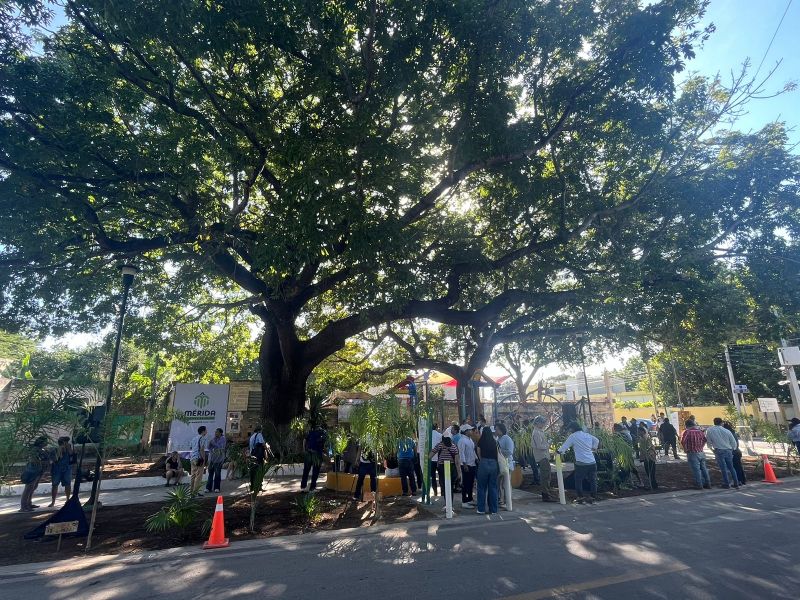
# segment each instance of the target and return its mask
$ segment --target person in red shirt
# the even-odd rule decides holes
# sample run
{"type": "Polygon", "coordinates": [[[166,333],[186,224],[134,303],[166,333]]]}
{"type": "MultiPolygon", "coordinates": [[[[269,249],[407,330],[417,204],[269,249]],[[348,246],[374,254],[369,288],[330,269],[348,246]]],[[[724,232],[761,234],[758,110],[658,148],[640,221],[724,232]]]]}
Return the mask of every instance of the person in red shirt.
{"type": "Polygon", "coordinates": [[[706,437],[704,433],[696,424],[693,420],[690,419],[684,422],[686,428],[681,437],[681,444],[684,450],[687,454],[687,460],[694,476],[696,489],[710,489],[710,479],[705,457],[704,448],[706,444],[706,437]]]}

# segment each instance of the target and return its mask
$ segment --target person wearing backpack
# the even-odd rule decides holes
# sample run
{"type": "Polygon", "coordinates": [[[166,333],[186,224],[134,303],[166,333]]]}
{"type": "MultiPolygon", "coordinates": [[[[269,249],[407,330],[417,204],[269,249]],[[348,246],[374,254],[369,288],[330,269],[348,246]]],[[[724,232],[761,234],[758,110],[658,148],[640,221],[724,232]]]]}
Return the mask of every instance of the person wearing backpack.
{"type": "Polygon", "coordinates": [[[259,468],[264,465],[266,459],[267,447],[265,440],[262,433],[262,425],[257,425],[249,439],[249,467],[250,473],[251,489],[256,487],[255,482],[256,478],[256,474],[259,468]]]}
{"type": "Polygon", "coordinates": [[[200,488],[207,463],[207,440],[206,436],[207,428],[204,426],[200,426],[197,431],[197,435],[193,437],[191,442],[190,453],[191,473],[190,478],[191,483],[190,487],[191,493],[203,494],[200,488]]]}

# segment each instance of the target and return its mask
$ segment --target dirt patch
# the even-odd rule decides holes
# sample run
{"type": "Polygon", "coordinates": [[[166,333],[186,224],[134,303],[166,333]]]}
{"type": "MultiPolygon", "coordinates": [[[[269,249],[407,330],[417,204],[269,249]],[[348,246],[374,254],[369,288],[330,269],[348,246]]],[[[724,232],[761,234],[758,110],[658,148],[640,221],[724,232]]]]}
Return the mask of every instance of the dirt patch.
{"type": "MultiPolygon", "coordinates": [[[[605,491],[598,494],[600,500],[674,492],[681,490],[694,489],[695,483],[691,469],[685,460],[657,464],[656,471],[657,489],[651,490],[643,486],[636,486],[631,489],[622,489],[616,492],[605,491]]],[[[743,468],[748,482],[763,480],[764,472],[761,460],[755,457],[743,457],[743,468]]],[[[722,475],[714,459],[707,458],[707,465],[713,487],[719,487],[722,483],[722,475]]],[[[788,475],[787,462],[785,458],[770,457],[770,461],[778,478],[788,475]]],[[[532,474],[526,470],[521,488],[526,491],[538,494],[539,486],[534,484],[532,474]]],[[[643,466],[636,466],[643,483],[645,479],[645,474],[643,466]]],[[[576,497],[574,491],[568,488],[565,495],[570,500],[576,497]]]]}
{"type": "MultiPolygon", "coordinates": [[[[128,458],[122,458],[110,459],[103,468],[103,479],[118,479],[136,477],[164,476],[164,468],[165,460],[163,456],[151,461],[144,461],[138,462],[128,458]]],[[[19,477],[24,467],[18,466],[9,473],[8,484],[21,484],[19,477]]],[[[83,466],[83,472],[94,470],[95,458],[84,459],[83,466]]],[[[50,482],[50,469],[46,468],[40,482],[45,483],[50,482]]],[[[76,469],[73,465],[73,479],[76,469]]]]}
{"type": "MultiPolygon", "coordinates": [[[[283,492],[266,495],[259,498],[256,516],[257,534],[251,534],[248,529],[250,511],[249,502],[245,496],[226,498],[225,509],[226,534],[233,543],[239,540],[303,534],[309,532],[409,522],[434,516],[409,498],[387,499],[381,503],[382,518],[375,522],[371,503],[355,503],[344,495],[325,490],[319,492],[320,512],[316,521],[310,525],[296,512],[294,503],[300,494],[293,492],[283,492]]],[[[123,553],[130,554],[179,546],[200,546],[206,539],[201,535],[199,522],[184,540],[169,534],[152,534],[145,531],[145,518],[161,509],[162,502],[103,507],[98,514],[92,549],[87,555],[123,553]]],[[[0,516],[0,565],[56,560],[85,556],[85,538],[64,538],[61,550],[57,555],[55,539],[46,538],[41,541],[25,540],[24,535],[46,519],[52,513],[15,513],[0,516]]],[[[202,498],[202,520],[213,515],[216,497],[202,498]]]]}

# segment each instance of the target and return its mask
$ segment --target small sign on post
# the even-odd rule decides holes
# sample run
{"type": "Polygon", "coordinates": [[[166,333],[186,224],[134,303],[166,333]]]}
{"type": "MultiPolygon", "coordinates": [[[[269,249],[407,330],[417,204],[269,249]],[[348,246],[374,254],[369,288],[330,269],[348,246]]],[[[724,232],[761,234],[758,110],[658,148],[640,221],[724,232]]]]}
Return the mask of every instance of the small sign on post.
{"type": "Polygon", "coordinates": [[[58,535],[58,539],[56,552],[60,551],[62,536],[64,534],[76,533],[78,529],[78,520],[73,521],[68,521],[56,523],[51,523],[46,526],[45,531],[45,536],[58,535]]]}
{"type": "Polygon", "coordinates": [[[451,479],[451,464],[448,460],[443,463],[445,480],[443,483],[445,493],[445,497],[446,519],[453,519],[453,513],[451,479]]]}
{"type": "Polygon", "coordinates": [[[747,385],[741,384],[737,384],[733,386],[735,394],[736,393],[743,394],[748,392],[748,388],[747,385]]]}
{"type": "Polygon", "coordinates": [[[780,412],[780,409],[777,398],[758,398],[759,408],[760,411],[766,413],[770,412],[775,413],[780,412]]]}

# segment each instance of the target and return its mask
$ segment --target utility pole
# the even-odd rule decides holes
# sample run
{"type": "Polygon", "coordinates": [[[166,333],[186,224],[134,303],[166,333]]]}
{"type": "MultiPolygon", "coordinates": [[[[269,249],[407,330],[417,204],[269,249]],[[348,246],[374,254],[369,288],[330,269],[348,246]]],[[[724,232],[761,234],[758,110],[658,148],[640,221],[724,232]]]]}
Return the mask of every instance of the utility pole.
{"type": "MultiPolygon", "coordinates": [[[[657,397],[653,380],[652,373],[649,362],[649,360],[644,360],[648,377],[650,392],[653,398],[653,405],[657,410],[657,397]]],[[[665,417],[669,417],[669,411],[665,400],[663,404],[665,411],[665,417]]]]}
{"type": "MultiPolygon", "coordinates": [[[[785,364],[789,383],[789,389],[793,410],[796,417],[800,418],[800,388],[798,388],[798,381],[795,370],[793,365],[789,364],[785,364]]],[[[786,339],[781,338],[781,350],[788,348],[788,343],[786,339]]],[[[782,351],[781,354],[783,356],[782,351]]]]}
{"type": "MultiPolygon", "coordinates": [[[[670,360],[673,373],[674,382],[676,391],[677,404],[682,406],[682,402],[681,398],[679,385],[676,372],[675,364],[674,360],[670,360]]],[[[726,351],[727,353],[727,346],[726,351]]]]}
{"type": "MultiPolygon", "coordinates": [[[[153,357],[153,370],[151,392],[146,411],[146,418],[145,422],[150,421],[147,435],[146,446],[150,457],[152,460],[152,440],[154,432],[154,426],[155,422],[153,413],[154,413],[156,404],[157,388],[157,382],[159,362],[159,354],[157,351],[153,357]]],[[[145,444],[141,444],[143,452],[145,448],[145,444]]]]}
{"type": "MultiPolygon", "coordinates": [[[[800,388],[798,388],[798,380],[794,368],[794,364],[789,364],[797,361],[790,361],[783,350],[789,348],[787,340],[781,336],[781,347],[779,351],[780,364],[786,367],[789,384],[789,390],[795,417],[800,418],[800,388]]],[[[777,307],[773,307],[771,310],[777,321],[778,327],[782,329],[781,318],[781,312],[777,307]]]]}
{"type": "Polygon", "coordinates": [[[727,344],[724,344],[724,353],[730,386],[734,405],[739,416],[740,423],[742,420],[741,407],[739,401],[739,396],[736,390],[736,385],[729,352],[727,344]]]}

